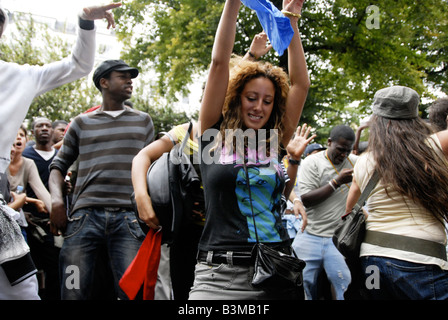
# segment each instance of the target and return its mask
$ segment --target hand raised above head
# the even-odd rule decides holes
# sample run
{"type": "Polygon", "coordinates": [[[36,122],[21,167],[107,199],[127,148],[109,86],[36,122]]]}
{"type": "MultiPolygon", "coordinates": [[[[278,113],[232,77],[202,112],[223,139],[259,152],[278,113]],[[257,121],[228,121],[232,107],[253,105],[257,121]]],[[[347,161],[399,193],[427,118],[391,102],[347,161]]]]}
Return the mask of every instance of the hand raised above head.
{"type": "Polygon", "coordinates": [[[92,20],[103,19],[103,18],[107,20],[108,24],[107,28],[109,29],[111,27],[115,28],[115,21],[112,13],[110,10],[121,6],[123,4],[119,3],[111,3],[111,4],[99,6],[95,6],[87,7],[83,9],[81,14],[80,17],[85,20],[92,20]]]}
{"type": "Polygon", "coordinates": [[[283,0],[283,10],[281,11],[289,12],[293,14],[300,14],[302,9],[303,4],[305,0],[283,0]]]}
{"type": "Polygon", "coordinates": [[[254,36],[250,48],[250,53],[252,53],[257,59],[263,56],[267,53],[272,49],[272,45],[271,44],[267,44],[268,38],[267,34],[264,31],[254,36]]]}

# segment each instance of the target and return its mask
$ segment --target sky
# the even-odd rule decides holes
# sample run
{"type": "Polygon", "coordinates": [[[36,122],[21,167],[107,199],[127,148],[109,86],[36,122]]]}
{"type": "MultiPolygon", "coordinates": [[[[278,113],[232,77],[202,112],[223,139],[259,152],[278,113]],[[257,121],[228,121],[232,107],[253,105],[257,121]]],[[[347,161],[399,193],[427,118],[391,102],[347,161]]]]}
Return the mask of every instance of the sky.
{"type": "Polygon", "coordinates": [[[10,11],[15,11],[35,14],[55,18],[59,20],[72,22],[77,20],[77,13],[85,7],[95,5],[100,5],[109,3],[108,1],[100,0],[73,0],[75,1],[59,0],[0,0],[1,5],[10,11]]]}
{"type": "MultiPolygon", "coordinates": [[[[107,4],[113,1],[111,0],[72,0],[74,1],[60,0],[0,0],[1,5],[6,9],[12,12],[30,13],[35,17],[39,16],[49,18],[56,19],[60,22],[72,23],[77,25],[78,21],[78,13],[85,7],[107,4]]],[[[106,56],[98,56],[97,59],[115,59],[120,53],[120,45],[114,40],[110,38],[111,32],[105,29],[107,25],[105,19],[95,21],[95,23],[99,35],[97,38],[99,44],[106,44],[110,49],[106,52],[106,56]],[[109,54],[114,56],[109,56],[109,54]]],[[[74,39],[69,40],[74,42],[74,39]]]]}

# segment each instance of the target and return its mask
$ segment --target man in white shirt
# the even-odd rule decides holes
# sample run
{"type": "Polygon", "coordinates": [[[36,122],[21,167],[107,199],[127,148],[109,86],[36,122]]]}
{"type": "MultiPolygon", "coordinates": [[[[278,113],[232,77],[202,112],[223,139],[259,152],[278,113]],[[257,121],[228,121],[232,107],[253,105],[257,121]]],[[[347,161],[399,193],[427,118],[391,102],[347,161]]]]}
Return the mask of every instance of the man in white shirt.
{"type": "Polygon", "coordinates": [[[307,299],[318,299],[318,275],[324,269],[334,290],[335,299],[342,300],[351,280],[350,271],[344,259],[332,242],[332,236],[339,221],[345,212],[345,205],[352,178],[353,169],[357,156],[351,154],[355,139],[355,134],[350,127],[342,125],[332,129],[328,143],[328,149],[324,151],[308,156],[302,161],[299,174],[299,189],[303,203],[306,208],[308,223],[304,232],[297,234],[292,245],[299,258],[306,262],[306,266],[303,272],[304,284],[307,299]]]}
{"type": "MultiPolygon", "coordinates": [[[[110,10],[119,7],[122,3],[114,3],[110,5],[85,7],[79,16],[79,27],[77,40],[71,55],[63,60],[40,66],[21,65],[11,62],[0,61],[0,117],[0,173],[4,173],[10,162],[10,150],[19,128],[25,118],[33,99],[37,96],[64,84],[68,83],[88,75],[93,68],[96,48],[94,20],[105,18],[108,22],[108,27],[115,26],[114,18],[110,10]]],[[[18,271],[13,262],[29,256],[29,248],[24,239],[16,222],[12,219],[3,197],[0,197],[0,299],[40,299],[37,293],[37,279],[31,267],[23,271],[23,275],[14,275],[17,281],[11,282],[11,272],[18,271]]],[[[0,37],[2,36],[8,22],[8,15],[5,9],[0,5],[0,37]]]]}

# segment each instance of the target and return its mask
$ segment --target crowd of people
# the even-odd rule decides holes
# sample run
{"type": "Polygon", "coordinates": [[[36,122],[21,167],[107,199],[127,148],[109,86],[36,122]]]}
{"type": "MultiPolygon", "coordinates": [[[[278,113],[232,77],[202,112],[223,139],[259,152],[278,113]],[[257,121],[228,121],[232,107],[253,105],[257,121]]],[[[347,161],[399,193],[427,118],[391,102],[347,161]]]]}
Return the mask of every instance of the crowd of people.
{"type": "MultiPolygon", "coordinates": [[[[211,64],[200,107],[199,119],[191,123],[175,124],[170,131],[156,137],[151,115],[133,108],[129,102],[139,70],[118,59],[102,61],[93,73],[93,82],[102,97],[101,103],[74,118],[70,123],[40,117],[31,122],[30,135],[23,122],[33,98],[56,87],[85,76],[93,69],[95,54],[95,19],[106,19],[112,28],[115,23],[112,12],[120,3],[84,8],[80,15],[77,41],[69,57],[51,64],[31,67],[0,61],[1,106],[0,171],[0,299],[51,300],[130,299],[119,283],[135,260],[150,230],[164,233],[147,187],[147,171],[156,160],[186,138],[190,157],[201,183],[201,191],[193,195],[194,205],[184,218],[173,243],[162,243],[154,298],[171,300],[322,299],[448,299],[447,225],[448,219],[448,98],[440,98],[431,105],[427,122],[418,115],[420,96],[413,89],[402,86],[387,87],[376,92],[372,104],[372,116],[355,131],[348,125],[337,125],[331,129],[326,145],[311,143],[316,136],[306,124],[299,125],[310,82],[298,24],[304,0],[284,0],[281,12],[292,32],[288,48],[288,71],[259,59],[272,49],[265,32],[256,35],[245,57],[234,56],[233,49],[241,0],[226,0],[214,40],[211,64]],[[269,291],[254,287],[250,281],[253,274],[252,247],[259,241],[287,255],[294,255],[305,262],[302,285],[294,289],[269,291]],[[374,171],[381,177],[363,208],[366,218],[366,237],[361,247],[359,269],[355,270],[334,245],[332,237],[341,217],[351,212],[374,171]],[[361,292],[357,286],[371,275],[365,271],[372,265],[378,269],[378,286],[361,292]],[[249,142],[238,143],[237,132],[242,132],[249,142]],[[369,130],[369,141],[361,141],[362,130],[369,130]]],[[[0,7],[0,38],[8,23],[6,11],[0,7]]]]}

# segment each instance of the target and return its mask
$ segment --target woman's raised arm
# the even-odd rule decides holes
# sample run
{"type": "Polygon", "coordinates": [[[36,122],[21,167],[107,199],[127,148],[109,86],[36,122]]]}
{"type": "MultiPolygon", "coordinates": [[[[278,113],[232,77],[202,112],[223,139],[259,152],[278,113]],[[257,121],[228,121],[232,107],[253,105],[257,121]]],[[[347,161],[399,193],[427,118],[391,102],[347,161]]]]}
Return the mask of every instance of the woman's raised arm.
{"type": "Polygon", "coordinates": [[[224,7],[215,37],[212,53],[212,60],[202,102],[199,117],[200,131],[200,135],[217,122],[221,116],[229,79],[229,64],[235,40],[236,26],[238,14],[241,4],[241,0],[227,0],[224,7]]]}
{"type": "Polygon", "coordinates": [[[310,81],[305,57],[298,28],[299,15],[301,14],[302,6],[305,0],[283,0],[283,12],[290,20],[294,33],[293,37],[288,48],[288,71],[291,85],[286,104],[285,127],[283,142],[284,146],[288,144],[299,122],[306,99],[310,85],[310,81]]]}

